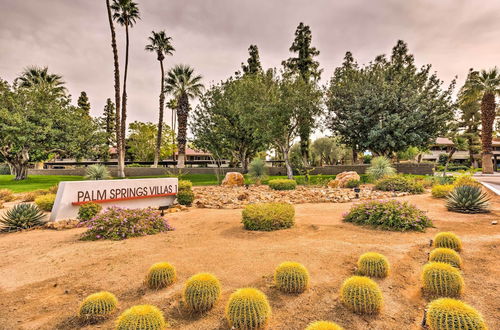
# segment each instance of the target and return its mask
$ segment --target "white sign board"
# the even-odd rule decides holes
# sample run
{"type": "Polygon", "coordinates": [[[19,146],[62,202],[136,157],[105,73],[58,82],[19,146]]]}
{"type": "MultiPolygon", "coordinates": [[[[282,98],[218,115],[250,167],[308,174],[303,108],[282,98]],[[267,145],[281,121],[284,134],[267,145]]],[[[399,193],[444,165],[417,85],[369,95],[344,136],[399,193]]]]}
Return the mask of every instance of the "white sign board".
{"type": "Polygon", "coordinates": [[[173,204],[178,190],[178,178],[152,178],[150,179],[133,179],[111,180],[85,181],[67,181],[59,183],[57,194],[50,218],[50,221],[56,221],[66,219],[74,219],[77,217],[79,206],[89,202],[99,203],[104,208],[115,206],[125,208],[145,208],[149,207],[156,208],[173,204]]]}

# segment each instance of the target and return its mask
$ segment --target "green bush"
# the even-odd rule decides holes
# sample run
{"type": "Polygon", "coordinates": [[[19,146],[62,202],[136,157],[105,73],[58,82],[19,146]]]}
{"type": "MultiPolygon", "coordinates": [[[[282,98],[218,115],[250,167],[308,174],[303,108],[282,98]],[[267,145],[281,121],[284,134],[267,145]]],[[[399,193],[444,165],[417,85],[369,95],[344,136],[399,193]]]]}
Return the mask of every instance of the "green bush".
{"type": "Polygon", "coordinates": [[[210,310],[215,304],[219,298],[221,293],[221,286],[219,280],[213,275],[209,273],[200,273],[189,278],[185,285],[183,293],[183,301],[190,310],[197,312],[204,312],[210,310]]]}
{"type": "Polygon", "coordinates": [[[275,180],[270,180],[268,183],[269,187],[274,190],[292,190],[296,189],[297,183],[295,180],[285,179],[273,179],[275,180]]]}
{"type": "Polygon", "coordinates": [[[24,202],[32,202],[38,197],[42,195],[45,195],[50,193],[49,190],[40,189],[32,191],[28,192],[27,192],[22,195],[21,200],[24,202]]]}
{"type": "Polygon", "coordinates": [[[250,288],[239,289],[231,294],[226,309],[226,316],[230,329],[264,329],[271,316],[271,308],[265,294],[258,289],[250,288]]]}
{"type": "Polygon", "coordinates": [[[294,224],[295,211],[293,205],[282,203],[261,203],[257,204],[251,204],[246,206],[242,212],[242,222],[245,229],[249,230],[270,231],[282,229],[291,228],[294,224]]]}
{"type": "Polygon", "coordinates": [[[86,321],[93,321],[106,318],[115,312],[117,308],[118,302],[117,298],[111,293],[106,291],[102,291],[90,295],[85,298],[80,305],[78,316],[86,321]]]}
{"type": "Polygon", "coordinates": [[[353,223],[359,225],[367,225],[386,230],[401,231],[425,231],[426,228],[432,226],[432,221],[426,216],[424,212],[411,205],[406,202],[401,202],[394,200],[386,201],[370,201],[354,205],[348,213],[344,214],[343,221],[353,223]]]}
{"type": "Polygon", "coordinates": [[[267,169],[265,161],[259,158],[255,158],[249,165],[249,175],[256,184],[261,184],[261,183],[267,176],[267,169]]]}
{"type": "Polygon", "coordinates": [[[191,206],[193,201],[194,201],[195,197],[194,193],[192,191],[192,182],[187,180],[180,180],[178,183],[178,190],[176,198],[177,198],[177,202],[182,205],[191,206]]]}
{"type": "Polygon", "coordinates": [[[42,195],[36,198],[34,202],[40,209],[47,212],[51,212],[56,196],[55,194],[45,194],[47,195],[42,195]]]}
{"type": "Polygon", "coordinates": [[[356,188],[360,186],[361,185],[361,181],[359,180],[349,180],[346,184],[346,188],[356,188]]]}
{"type": "Polygon", "coordinates": [[[307,288],[309,284],[309,273],[307,269],[301,264],[296,262],[283,262],[276,268],[274,276],[274,282],[276,287],[281,291],[287,293],[300,293],[304,292],[307,288]]]}
{"type": "Polygon", "coordinates": [[[77,216],[80,221],[87,221],[91,219],[95,216],[102,210],[102,206],[99,204],[91,202],[90,202],[80,206],[78,212],[78,216],[77,216]]]}
{"type": "Polygon", "coordinates": [[[425,321],[425,323],[429,330],[486,330],[488,329],[481,314],[475,309],[462,301],[450,298],[441,298],[433,301],[428,305],[425,321]]]}
{"type": "Polygon", "coordinates": [[[454,185],[448,185],[437,185],[433,186],[431,191],[432,197],[437,198],[443,198],[447,197],[450,192],[454,189],[454,185]]]}
{"type": "Polygon", "coordinates": [[[10,169],[10,168],[7,164],[1,163],[0,164],[0,175],[9,175],[11,174],[10,169]]]}
{"type": "Polygon", "coordinates": [[[353,312],[363,314],[374,314],[380,312],[383,302],[382,292],[376,282],[367,277],[361,276],[352,276],[343,282],[340,294],[340,298],[343,304],[353,312]]]}
{"type": "Polygon", "coordinates": [[[99,164],[94,164],[89,166],[88,166],[85,171],[85,179],[90,180],[105,180],[111,178],[111,176],[108,169],[105,165],[99,164]]]}
{"type": "Polygon", "coordinates": [[[367,174],[371,176],[373,179],[377,180],[387,176],[394,175],[396,172],[389,159],[385,157],[381,156],[380,157],[376,157],[371,160],[370,164],[371,164],[369,168],[367,170],[367,174]]]}
{"type": "Polygon", "coordinates": [[[178,191],[191,190],[193,186],[191,181],[187,180],[179,180],[178,183],[178,191]]]}
{"type": "Polygon", "coordinates": [[[462,174],[455,178],[455,179],[453,183],[456,187],[464,185],[468,186],[472,186],[481,187],[481,185],[476,179],[475,180],[471,174],[462,174]]]}
{"type": "Polygon", "coordinates": [[[477,213],[485,213],[489,212],[489,198],[487,194],[482,192],[482,188],[478,186],[466,185],[458,185],[448,194],[447,199],[446,208],[450,211],[461,213],[468,213],[472,214],[477,213]]]}
{"type": "Polygon", "coordinates": [[[151,305],[137,305],[128,309],[120,315],[116,322],[116,330],[164,330],[168,327],[168,323],[166,322],[163,314],[161,310],[155,306],[151,305]]]}
{"type": "Polygon", "coordinates": [[[30,204],[26,204],[17,204],[11,209],[6,212],[0,220],[0,230],[4,232],[9,232],[16,231],[33,228],[39,226],[46,224],[44,220],[45,216],[37,206],[30,204]]]}
{"type": "Polygon", "coordinates": [[[405,177],[401,175],[392,176],[386,177],[380,179],[375,182],[375,186],[376,190],[389,191],[408,192],[412,194],[419,194],[424,192],[424,188],[422,184],[417,182],[413,179],[405,177]]]}

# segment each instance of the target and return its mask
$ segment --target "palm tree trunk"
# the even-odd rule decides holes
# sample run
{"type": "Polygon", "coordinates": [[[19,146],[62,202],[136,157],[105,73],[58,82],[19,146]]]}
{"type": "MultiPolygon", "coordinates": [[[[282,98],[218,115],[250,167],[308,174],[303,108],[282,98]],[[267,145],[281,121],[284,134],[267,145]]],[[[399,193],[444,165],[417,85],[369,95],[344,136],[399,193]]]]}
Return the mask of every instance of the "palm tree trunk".
{"type": "Polygon", "coordinates": [[[188,96],[186,94],[182,94],[179,99],[178,109],[177,113],[178,119],[178,135],[177,139],[178,143],[178,155],[177,168],[185,168],[185,161],[186,155],[185,155],[187,139],[187,125],[189,106],[188,96]]]}
{"type": "Polygon", "coordinates": [[[123,89],[122,100],[121,123],[121,140],[122,138],[121,144],[122,152],[121,156],[122,156],[119,160],[119,169],[118,176],[124,179],[125,175],[124,171],[125,167],[125,141],[126,131],[127,123],[126,125],[127,113],[127,83],[128,71],[129,49],[129,33],[128,24],[125,24],[126,34],[126,46],[125,63],[124,72],[123,89]]]}
{"type": "Polygon", "coordinates": [[[111,44],[113,52],[114,68],[114,76],[115,98],[115,121],[116,143],[116,147],[118,159],[118,177],[124,177],[124,161],[122,162],[119,160],[124,159],[124,154],[122,144],[122,137],[120,114],[121,99],[120,98],[120,81],[119,64],[118,51],[116,41],[116,36],[110,5],[109,0],[106,0],[106,4],[107,8],[109,24],[111,33],[111,44]]]}
{"type": "Polygon", "coordinates": [[[163,62],[164,61],[160,60],[161,74],[161,89],[159,99],[159,116],[157,136],[156,147],[155,151],[153,168],[157,168],[158,167],[158,163],[160,156],[161,145],[162,139],[163,119],[164,113],[164,102],[165,98],[164,89],[164,71],[163,62]]]}
{"type": "Polygon", "coordinates": [[[492,137],[493,125],[495,118],[495,98],[494,94],[490,93],[484,93],[481,103],[481,109],[482,131],[481,137],[482,141],[482,163],[483,173],[488,174],[493,174],[492,151],[492,137]]]}

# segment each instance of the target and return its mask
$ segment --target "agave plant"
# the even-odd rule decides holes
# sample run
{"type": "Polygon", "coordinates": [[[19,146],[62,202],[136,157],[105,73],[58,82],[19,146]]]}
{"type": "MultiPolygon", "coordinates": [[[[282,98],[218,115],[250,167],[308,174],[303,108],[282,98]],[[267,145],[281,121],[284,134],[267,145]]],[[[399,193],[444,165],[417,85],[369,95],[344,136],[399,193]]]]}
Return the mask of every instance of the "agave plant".
{"type": "Polygon", "coordinates": [[[90,180],[103,180],[108,179],[111,177],[109,171],[107,167],[101,164],[95,164],[87,167],[86,172],[85,179],[90,180]]]}
{"type": "Polygon", "coordinates": [[[9,232],[22,230],[31,228],[41,226],[45,223],[44,218],[45,216],[41,210],[37,206],[32,204],[23,203],[15,205],[12,209],[8,210],[5,214],[0,220],[1,231],[5,232],[9,232]]]}
{"type": "Polygon", "coordinates": [[[484,213],[489,212],[488,208],[489,204],[489,199],[486,193],[482,192],[481,187],[469,185],[462,185],[457,187],[448,194],[446,207],[450,211],[465,213],[484,213]]]}

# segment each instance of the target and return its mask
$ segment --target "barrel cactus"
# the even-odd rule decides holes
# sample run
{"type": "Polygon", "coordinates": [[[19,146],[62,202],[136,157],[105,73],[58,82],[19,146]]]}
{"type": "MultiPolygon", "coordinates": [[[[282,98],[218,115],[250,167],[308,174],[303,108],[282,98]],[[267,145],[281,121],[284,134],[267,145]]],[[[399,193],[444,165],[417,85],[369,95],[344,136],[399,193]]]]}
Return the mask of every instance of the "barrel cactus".
{"type": "Polygon", "coordinates": [[[102,291],[90,295],[85,298],[80,305],[78,316],[86,320],[96,320],[105,318],[109,316],[116,311],[117,306],[118,302],[117,298],[111,293],[106,291],[102,291]]]}
{"type": "Polygon", "coordinates": [[[220,297],[221,291],[221,286],[219,280],[213,275],[209,273],[200,273],[189,278],[185,285],[183,296],[184,302],[189,309],[198,312],[203,312],[211,309],[220,297]]]}
{"type": "Polygon", "coordinates": [[[309,282],[309,273],[307,269],[301,264],[296,262],[283,262],[276,268],[274,276],[274,281],[276,286],[280,291],[288,293],[301,293],[307,289],[309,282]]]}
{"type": "Polygon", "coordinates": [[[309,326],[305,329],[308,330],[343,330],[343,328],[336,324],[337,323],[326,321],[317,321],[307,325],[309,326]]]}
{"type": "Polygon", "coordinates": [[[360,257],[357,263],[358,269],[358,274],[366,276],[384,278],[389,274],[390,265],[386,257],[381,254],[373,252],[369,252],[360,256],[360,257]]]}
{"type": "Polygon", "coordinates": [[[425,322],[429,330],[486,330],[487,328],[482,316],[477,310],[465,303],[459,300],[448,298],[441,298],[431,302],[428,306],[425,322]]]}
{"type": "Polygon", "coordinates": [[[242,288],[231,294],[226,309],[226,317],[231,328],[240,329],[257,329],[264,328],[271,316],[271,308],[268,302],[266,295],[258,289],[250,288],[242,288]]]}
{"type": "Polygon", "coordinates": [[[429,261],[434,262],[441,262],[449,264],[457,268],[461,268],[462,264],[462,261],[460,256],[455,250],[447,248],[437,248],[433,250],[432,250],[429,256],[429,261]]]}
{"type": "Polygon", "coordinates": [[[175,269],[172,265],[167,262],[160,262],[152,265],[149,270],[146,280],[148,287],[152,289],[160,289],[168,286],[173,283],[176,279],[176,273],[175,269]]]}
{"type": "Polygon", "coordinates": [[[441,232],[436,235],[434,239],[433,244],[435,248],[449,248],[459,252],[462,250],[462,243],[459,237],[453,233],[451,232],[441,232]]]}
{"type": "Polygon", "coordinates": [[[445,297],[450,297],[459,296],[463,290],[464,282],[459,270],[449,264],[440,262],[430,262],[423,267],[422,278],[424,291],[431,295],[445,297]]]}
{"type": "Polygon", "coordinates": [[[116,330],[162,330],[166,329],[168,325],[160,309],[152,305],[137,305],[128,309],[120,315],[116,322],[116,330]]]}
{"type": "Polygon", "coordinates": [[[343,304],[348,308],[354,312],[362,314],[372,314],[377,313],[381,310],[383,303],[383,299],[381,291],[377,284],[374,281],[367,277],[361,276],[353,276],[344,281],[341,288],[340,297],[343,304]]]}

